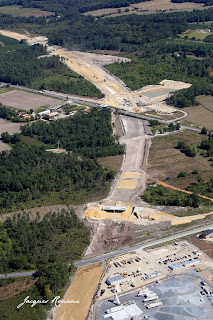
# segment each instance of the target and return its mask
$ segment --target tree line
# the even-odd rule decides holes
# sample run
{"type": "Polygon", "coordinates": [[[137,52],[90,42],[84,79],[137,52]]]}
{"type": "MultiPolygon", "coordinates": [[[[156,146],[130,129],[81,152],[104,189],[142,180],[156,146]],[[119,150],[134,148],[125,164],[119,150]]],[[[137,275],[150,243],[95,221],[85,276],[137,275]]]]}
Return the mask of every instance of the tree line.
{"type": "Polygon", "coordinates": [[[0,224],[0,239],[2,240],[0,244],[0,254],[1,258],[0,269],[1,273],[19,270],[25,270],[36,269],[39,277],[36,285],[44,299],[50,299],[55,295],[59,293],[61,288],[67,283],[70,271],[72,270],[72,263],[80,258],[85,249],[88,245],[90,240],[90,233],[87,227],[79,219],[76,215],[73,209],[69,210],[62,209],[61,211],[46,214],[42,220],[38,212],[35,219],[32,219],[29,214],[19,214],[7,219],[3,224],[0,224]],[[71,263],[71,267],[68,269],[68,262],[71,263]]]}
{"type": "Polygon", "coordinates": [[[121,62],[106,66],[108,70],[120,78],[133,90],[135,90],[147,85],[157,84],[164,79],[169,79],[178,81],[182,81],[192,83],[197,79],[201,80],[210,77],[210,69],[213,65],[211,59],[199,60],[194,60],[186,58],[184,55],[177,57],[175,55],[171,56],[169,54],[165,55],[159,54],[155,56],[150,58],[137,58],[128,63],[121,62]]]}
{"type": "Polygon", "coordinates": [[[93,108],[89,114],[84,114],[83,111],[79,111],[74,117],[55,121],[49,124],[42,121],[40,121],[27,125],[21,127],[21,134],[24,136],[35,137],[44,144],[55,147],[60,140],[60,147],[93,159],[96,158],[106,156],[122,154],[124,151],[123,145],[120,145],[118,141],[118,137],[113,135],[111,123],[111,113],[109,109],[105,110],[100,110],[93,108]]]}
{"type": "Polygon", "coordinates": [[[44,89],[57,91],[65,93],[103,98],[103,94],[91,83],[71,70],[63,64],[58,56],[44,57],[37,59],[39,57],[47,54],[46,47],[37,44],[32,46],[27,45],[22,42],[19,47],[14,50],[13,46],[8,49],[11,49],[0,53],[0,80],[9,83],[22,85],[35,88],[36,89],[44,89]]]}
{"type": "Polygon", "coordinates": [[[195,3],[201,3],[207,6],[212,6],[213,4],[213,0],[171,0],[171,2],[176,3],[192,2],[195,3]]]}
{"type": "Polygon", "coordinates": [[[194,193],[195,194],[187,194],[183,192],[177,191],[168,190],[168,189],[160,185],[154,186],[150,185],[146,190],[143,196],[143,198],[145,201],[150,203],[154,205],[158,205],[177,206],[188,206],[196,208],[198,208],[201,203],[205,201],[199,197],[194,193]]]}
{"type": "Polygon", "coordinates": [[[189,107],[198,104],[200,104],[196,102],[196,96],[203,95],[208,95],[213,96],[213,82],[211,77],[210,79],[202,80],[198,80],[190,87],[186,89],[179,90],[173,93],[170,97],[166,99],[166,102],[170,105],[180,108],[189,107]]]}
{"type": "Polygon", "coordinates": [[[21,127],[22,133],[17,133],[11,136],[7,133],[2,133],[2,140],[7,143],[11,144],[13,148],[10,152],[1,152],[0,157],[0,211],[6,211],[18,208],[24,204],[34,205],[38,199],[43,199],[44,202],[55,197],[60,203],[65,199],[69,201],[79,195],[75,202],[82,203],[81,194],[82,192],[87,195],[93,193],[93,197],[106,187],[114,176],[114,172],[101,167],[95,158],[103,156],[116,155],[124,152],[124,147],[118,144],[116,137],[112,137],[111,119],[110,110],[94,110],[88,114],[78,113],[71,119],[59,120],[48,124],[41,121],[28,125],[21,127]],[[48,147],[56,148],[58,140],[60,141],[60,147],[67,149],[69,153],[57,154],[45,151],[48,147]]]}

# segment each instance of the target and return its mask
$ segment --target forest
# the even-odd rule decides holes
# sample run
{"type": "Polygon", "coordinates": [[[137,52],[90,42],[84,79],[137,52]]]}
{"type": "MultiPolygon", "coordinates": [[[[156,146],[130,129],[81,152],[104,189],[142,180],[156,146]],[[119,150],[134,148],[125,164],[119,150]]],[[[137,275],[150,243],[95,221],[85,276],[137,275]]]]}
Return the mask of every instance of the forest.
{"type": "Polygon", "coordinates": [[[146,190],[143,196],[143,198],[145,201],[150,203],[154,205],[158,205],[177,206],[189,206],[194,208],[198,208],[200,204],[206,201],[207,200],[201,199],[203,198],[198,197],[196,193],[191,194],[187,194],[179,191],[173,191],[166,188],[160,185],[154,186],[150,185],[146,190]]]}
{"type": "Polygon", "coordinates": [[[171,2],[178,3],[190,2],[197,3],[201,3],[207,6],[212,6],[213,4],[213,0],[171,0],[171,2]]]}
{"type": "Polygon", "coordinates": [[[48,10],[59,13],[63,13],[67,10],[71,10],[73,8],[77,11],[82,13],[84,12],[105,8],[117,8],[129,6],[131,4],[137,3],[145,1],[152,1],[150,0],[115,0],[117,1],[109,0],[70,0],[69,2],[65,0],[55,0],[54,2],[50,0],[43,1],[29,0],[26,1],[22,0],[23,1],[17,0],[4,0],[2,1],[1,2],[1,6],[17,4],[26,7],[32,8],[36,7],[40,8],[44,10],[48,10]]]}
{"type": "Polygon", "coordinates": [[[83,111],[79,111],[74,117],[51,122],[50,124],[40,121],[27,125],[21,127],[21,134],[27,137],[36,138],[44,144],[49,146],[56,147],[59,139],[60,143],[60,147],[65,149],[92,159],[100,157],[122,154],[124,151],[124,146],[119,144],[118,137],[112,135],[111,116],[110,110],[100,110],[93,108],[89,114],[84,114],[83,111]]]}
{"type": "Polygon", "coordinates": [[[80,203],[89,197],[95,197],[99,194],[103,193],[108,187],[111,180],[114,176],[114,172],[103,168],[99,165],[95,158],[105,156],[121,154],[124,152],[124,147],[117,142],[117,138],[112,136],[111,119],[111,115],[109,110],[98,110],[94,109],[88,114],[84,114],[80,111],[72,118],[56,121],[49,124],[42,122],[33,123],[32,127],[28,125],[21,127],[22,133],[11,136],[7,133],[2,133],[2,140],[7,143],[10,143],[13,147],[10,152],[1,152],[0,157],[0,211],[6,211],[18,208],[35,206],[37,200],[41,200],[45,203],[56,203],[71,202],[80,203]],[[56,148],[58,139],[60,142],[60,147],[67,149],[69,153],[56,154],[52,152],[47,152],[46,149],[51,148],[56,148]]]}
{"type": "Polygon", "coordinates": [[[204,80],[200,80],[198,79],[190,88],[179,90],[173,93],[170,97],[166,99],[167,104],[171,105],[175,107],[180,108],[189,107],[198,104],[196,101],[196,96],[203,95],[209,95],[213,96],[213,81],[212,76],[210,79],[204,80]]]}
{"type": "Polygon", "coordinates": [[[178,81],[182,81],[192,83],[198,79],[204,79],[210,77],[210,69],[213,65],[213,61],[209,59],[201,60],[196,60],[188,59],[183,55],[179,57],[167,55],[157,55],[151,58],[141,58],[134,59],[128,63],[116,63],[111,65],[105,66],[108,70],[120,78],[133,90],[135,90],[147,85],[157,84],[164,79],[169,79],[178,81]]]}
{"type": "Polygon", "coordinates": [[[72,269],[72,263],[80,258],[83,252],[88,245],[90,240],[90,233],[87,227],[79,219],[76,215],[73,209],[69,210],[62,209],[61,211],[46,214],[42,220],[38,212],[35,219],[31,219],[30,214],[19,214],[7,219],[5,222],[0,224],[0,239],[2,239],[0,249],[1,257],[0,272],[2,273],[11,271],[36,269],[39,279],[36,285],[44,299],[50,299],[55,295],[60,293],[60,289],[65,286],[68,280],[69,274],[72,269]],[[71,266],[68,270],[68,262],[71,263],[71,266]]]}
{"type": "MultiPolygon", "coordinates": [[[[37,59],[38,57],[47,54],[46,48],[40,45],[27,46],[22,40],[20,45],[17,41],[16,43],[3,46],[4,50],[2,53],[0,46],[0,81],[7,82],[7,83],[23,85],[36,89],[44,89],[85,96],[88,96],[101,98],[103,95],[93,84],[71,70],[61,62],[58,56],[45,57],[37,59]]],[[[7,37],[1,37],[2,41],[7,37]]]]}

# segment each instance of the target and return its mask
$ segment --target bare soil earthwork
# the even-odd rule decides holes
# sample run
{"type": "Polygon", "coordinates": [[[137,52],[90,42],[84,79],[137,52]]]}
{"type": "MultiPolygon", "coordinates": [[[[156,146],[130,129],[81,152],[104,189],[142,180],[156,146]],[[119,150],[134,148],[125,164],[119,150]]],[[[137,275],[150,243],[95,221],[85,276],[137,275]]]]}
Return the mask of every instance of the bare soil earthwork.
{"type": "Polygon", "coordinates": [[[192,183],[196,183],[197,176],[201,176],[206,182],[212,177],[213,169],[210,162],[207,158],[198,155],[192,158],[187,156],[179,150],[175,148],[179,141],[184,141],[188,145],[195,143],[200,143],[205,137],[195,132],[189,131],[185,131],[183,132],[175,133],[152,139],[152,144],[149,152],[148,169],[148,175],[149,179],[148,182],[150,183],[154,182],[156,175],[158,180],[163,180],[164,182],[166,178],[169,177],[168,183],[173,186],[178,187],[183,189],[188,186],[192,183]],[[189,174],[185,177],[181,178],[177,178],[177,175],[183,170],[189,174]],[[197,170],[199,174],[191,174],[192,170],[197,170]]]}
{"type": "Polygon", "coordinates": [[[121,12],[122,13],[117,13],[118,9],[116,8],[109,8],[91,11],[90,12],[86,12],[85,15],[102,16],[100,15],[107,14],[111,14],[111,16],[114,16],[126,14],[145,14],[156,13],[160,10],[167,10],[167,12],[172,11],[191,11],[195,9],[199,9],[201,10],[207,7],[202,7],[202,4],[198,3],[187,2],[183,3],[173,3],[169,0],[153,0],[151,1],[143,2],[130,5],[131,6],[120,8],[121,12]],[[125,11],[128,7],[129,11],[130,12],[125,12],[125,11]],[[136,8],[140,9],[138,10],[132,10],[136,8]],[[141,10],[146,10],[144,11],[139,11],[141,10]]]}
{"type": "Polygon", "coordinates": [[[32,109],[36,109],[43,106],[50,106],[55,105],[60,102],[58,101],[60,100],[49,97],[43,96],[39,94],[36,94],[23,91],[19,90],[14,90],[12,91],[0,94],[0,102],[4,105],[19,109],[30,111],[28,110],[32,109]]]}
{"type": "Polygon", "coordinates": [[[95,255],[100,255],[109,252],[113,249],[120,247],[128,243],[132,240],[134,226],[133,222],[108,220],[100,221],[94,231],[94,235],[90,244],[86,252],[85,257],[91,257],[95,255]]]}
{"type": "Polygon", "coordinates": [[[6,286],[0,287],[0,300],[6,300],[12,297],[17,295],[22,292],[25,291],[29,290],[35,283],[38,280],[36,280],[32,277],[22,280],[16,281],[6,286]]]}
{"type": "Polygon", "coordinates": [[[191,237],[190,241],[200,249],[206,253],[210,258],[213,258],[213,242],[209,242],[206,240],[201,240],[195,236],[191,237]]]}
{"type": "Polygon", "coordinates": [[[42,11],[41,9],[37,8],[23,8],[22,6],[16,5],[12,5],[10,6],[5,6],[0,8],[0,12],[4,14],[9,14],[16,17],[18,16],[21,17],[28,17],[32,16],[37,17],[46,17],[52,15],[54,15],[54,12],[46,11],[42,11]]]}
{"type": "Polygon", "coordinates": [[[73,300],[78,301],[78,299],[80,303],[66,303],[62,304],[56,311],[54,318],[54,320],[85,320],[87,317],[92,299],[102,274],[104,272],[105,266],[100,263],[92,265],[81,268],[79,268],[70,286],[65,294],[63,298],[65,301],[69,300],[73,300]]]}

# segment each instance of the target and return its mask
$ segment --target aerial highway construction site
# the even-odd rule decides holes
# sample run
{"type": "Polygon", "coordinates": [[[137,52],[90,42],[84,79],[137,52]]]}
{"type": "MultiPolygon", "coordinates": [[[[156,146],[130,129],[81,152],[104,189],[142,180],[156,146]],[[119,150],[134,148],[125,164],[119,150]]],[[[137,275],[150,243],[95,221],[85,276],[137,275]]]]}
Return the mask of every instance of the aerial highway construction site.
{"type": "MultiPolygon", "coordinates": [[[[211,259],[206,253],[188,241],[182,239],[158,244],[154,248],[144,249],[130,249],[140,240],[148,241],[150,236],[156,235],[157,240],[176,232],[171,228],[210,218],[213,212],[211,211],[194,215],[180,215],[149,205],[140,197],[146,189],[148,176],[147,167],[149,152],[153,137],[148,121],[140,118],[120,114],[119,110],[146,115],[150,113],[158,119],[165,120],[163,116],[171,116],[170,121],[181,119],[187,115],[185,111],[181,111],[167,105],[164,100],[171,92],[184,88],[188,88],[192,84],[168,80],[163,80],[157,85],[148,86],[132,92],[123,82],[105,69],[104,65],[114,62],[129,62],[126,58],[73,51],[54,46],[48,46],[48,39],[44,37],[32,37],[0,29],[1,34],[19,40],[23,39],[32,45],[36,43],[46,45],[50,55],[59,55],[64,63],[71,69],[81,75],[95,85],[105,96],[101,99],[91,99],[80,97],[81,101],[93,103],[103,108],[110,107],[118,109],[112,117],[113,124],[119,123],[120,130],[119,134],[114,127],[114,133],[119,135],[119,143],[125,144],[125,152],[120,169],[111,186],[108,196],[102,200],[82,205],[80,218],[93,229],[90,246],[85,251],[85,258],[102,257],[98,263],[94,258],[93,263],[84,261],[86,266],[78,268],[71,284],[65,295],[65,300],[71,300],[80,301],[81,306],[74,304],[70,305],[62,304],[57,310],[53,310],[49,319],[60,320],[106,319],[113,320],[141,319],[160,320],[183,320],[196,319],[211,320],[213,304],[212,293],[212,276],[213,264],[211,259]],[[122,254],[116,253],[110,257],[106,255],[111,251],[127,246],[127,252],[122,254]],[[133,239],[132,233],[138,234],[138,241],[137,236],[133,239]]],[[[153,185],[164,184],[157,179],[153,179],[153,185]]],[[[196,238],[200,241],[207,241],[203,239],[196,238]]]]}
{"type": "MultiPolygon", "coordinates": [[[[19,40],[24,40],[31,45],[38,43],[47,46],[47,50],[49,51],[49,55],[58,55],[67,66],[91,82],[104,94],[105,97],[95,102],[101,105],[105,105],[137,113],[145,113],[150,111],[154,112],[160,116],[162,114],[174,114],[179,110],[167,105],[162,101],[172,92],[181,89],[190,87],[192,84],[168,80],[163,80],[157,85],[148,86],[136,91],[131,90],[119,79],[107,71],[103,66],[104,65],[115,62],[127,62],[131,60],[125,58],[106,55],[98,55],[91,53],[84,53],[77,51],[72,51],[56,46],[48,46],[48,39],[43,36],[32,37],[28,34],[22,34],[4,30],[0,30],[0,34],[19,40]]],[[[183,111],[180,117],[181,118],[187,115],[183,111]]]]}

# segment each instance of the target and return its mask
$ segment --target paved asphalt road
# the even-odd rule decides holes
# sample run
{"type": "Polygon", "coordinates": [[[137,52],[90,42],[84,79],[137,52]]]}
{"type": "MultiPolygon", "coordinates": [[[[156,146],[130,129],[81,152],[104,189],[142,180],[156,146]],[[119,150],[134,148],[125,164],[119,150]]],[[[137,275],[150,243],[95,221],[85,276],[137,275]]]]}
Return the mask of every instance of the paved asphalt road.
{"type": "Polygon", "coordinates": [[[27,271],[15,273],[5,274],[0,274],[0,279],[12,278],[24,276],[29,276],[33,275],[36,271],[36,270],[32,271],[27,271]]]}
{"type": "MultiPolygon", "coordinates": [[[[73,264],[77,267],[82,266],[92,263],[97,262],[123,254],[134,251],[138,249],[144,249],[155,245],[159,245],[169,241],[171,241],[197,233],[202,232],[209,229],[213,229],[213,224],[206,226],[180,233],[160,239],[152,241],[149,242],[144,244],[140,244],[136,246],[123,249],[99,256],[84,260],[75,263],[73,264]]],[[[31,271],[26,271],[14,273],[6,274],[0,274],[0,279],[12,278],[17,277],[26,276],[30,276],[32,275],[37,271],[35,270],[31,271]]]]}
{"type": "Polygon", "coordinates": [[[184,237],[197,233],[202,232],[209,229],[213,229],[213,224],[187,231],[170,236],[160,239],[148,242],[149,243],[140,244],[133,247],[131,247],[116,251],[110,253],[95,257],[85,260],[83,260],[74,264],[76,267],[81,266],[92,263],[97,262],[123,254],[134,251],[138,249],[144,249],[153,246],[162,244],[166,242],[175,240],[175,239],[184,237]]]}
{"type": "MultiPolygon", "coordinates": [[[[125,115],[132,117],[133,117],[146,120],[156,120],[156,118],[142,115],[133,113],[123,110],[119,110],[119,113],[125,115]]],[[[95,103],[82,100],[84,99],[70,97],[68,94],[69,99],[76,103],[80,103],[94,107],[97,107],[101,105],[98,103],[99,102],[95,103]]],[[[49,93],[51,92],[45,93],[43,90],[43,95],[44,95],[55,98],[61,99],[66,101],[68,99],[64,96],[66,95],[60,95],[60,93],[56,94],[57,93],[49,93]]],[[[11,85],[11,87],[29,92],[36,93],[38,93],[38,90],[36,90],[29,88],[23,87],[21,86],[11,85]]],[[[195,128],[188,126],[181,125],[181,128],[197,132],[198,132],[202,131],[198,128],[195,128]]],[[[168,121],[164,120],[160,120],[158,119],[159,122],[164,124],[168,124],[172,122],[172,120],[168,121]]],[[[115,108],[111,108],[111,109],[114,113],[116,110],[115,108]]]]}

